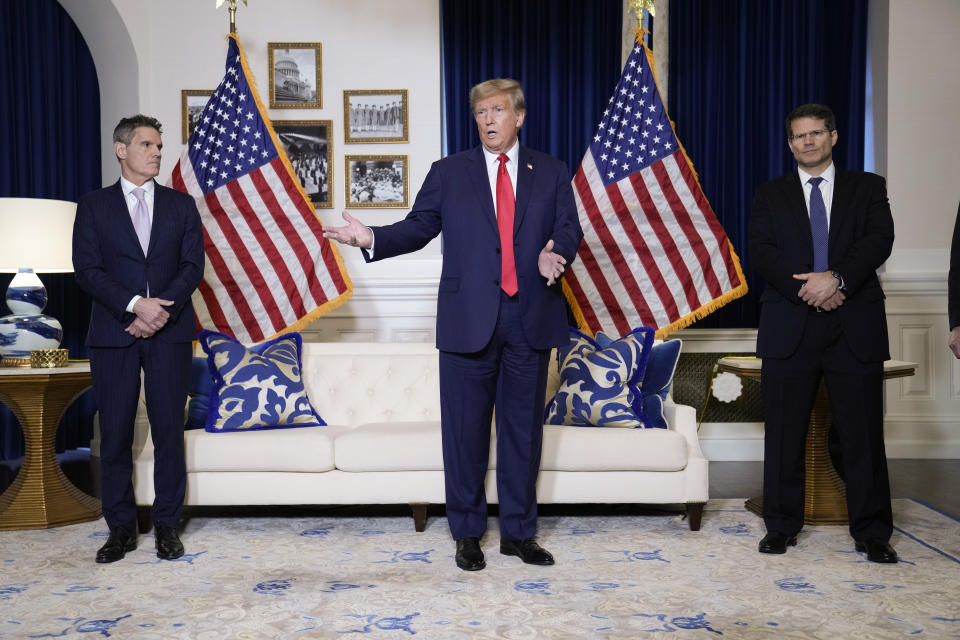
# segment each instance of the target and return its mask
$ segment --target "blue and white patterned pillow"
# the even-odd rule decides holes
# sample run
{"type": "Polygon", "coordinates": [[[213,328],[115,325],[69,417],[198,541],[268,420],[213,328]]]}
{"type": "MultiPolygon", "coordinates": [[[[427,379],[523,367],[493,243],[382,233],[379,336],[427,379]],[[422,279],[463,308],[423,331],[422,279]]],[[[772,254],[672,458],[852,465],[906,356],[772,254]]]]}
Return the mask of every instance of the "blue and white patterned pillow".
{"type": "Polygon", "coordinates": [[[595,340],[575,329],[571,329],[571,344],[560,352],[560,371],[561,383],[558,391],[545,410],[545,423],[557,425],[635,428],[650,426],[640,410],[641,406],[639,389],[654,336],[654,329],[641,326],[618,340],[610,341],[603,347],[595,340]]]}
{"type": "MultiPolygon", "coordinates": [[[[670,391],[682,344],[682,340],[675,339],[655,344],[651,348],[641,383],[636,389],[635,410],[645,418],[645,425],[650,428],[669,428],[663,413],[663,405],[670,391]]],[[[602,349],[614,341],[599,331],[594,339],[602,349]]]]}
{"type": "Polygon", "coordinates": [[[206,329],[200,333],[199,340],[208,357],[207,363],[214,380],[205,430],[211,432],[246,431],[292,427],[325,426],[324,422],[312,407],[303,384],[301,358],[302,339],[299,333],[290,333],[247,348],[232,337],[206,329]]]}

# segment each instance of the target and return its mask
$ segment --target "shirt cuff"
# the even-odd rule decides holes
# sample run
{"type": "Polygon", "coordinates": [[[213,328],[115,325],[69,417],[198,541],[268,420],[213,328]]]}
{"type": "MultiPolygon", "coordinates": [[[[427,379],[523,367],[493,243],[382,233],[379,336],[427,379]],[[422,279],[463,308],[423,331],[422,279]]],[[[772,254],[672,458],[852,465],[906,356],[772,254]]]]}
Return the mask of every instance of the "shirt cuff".
{"type": "Polygon", "coordinates": [[[130,313],[134,313],[134,306],[138,300],[143,297],[139,295],[135,295],[128,304],[125,310],[130,313]]]}

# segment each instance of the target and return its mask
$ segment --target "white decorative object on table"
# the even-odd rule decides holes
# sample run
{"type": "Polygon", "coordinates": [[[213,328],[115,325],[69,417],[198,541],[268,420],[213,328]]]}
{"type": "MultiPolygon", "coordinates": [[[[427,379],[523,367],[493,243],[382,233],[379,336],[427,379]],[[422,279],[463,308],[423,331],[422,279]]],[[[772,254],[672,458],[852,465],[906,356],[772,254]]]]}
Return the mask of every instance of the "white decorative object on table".
{"type": "Polygon", "coordinates": [[[28,198],[0,198],[0,237],[2,241],[0,252],[0,272],[16,273],[6,291],[6,302],[12,314],[0,318],[0,354],[4,365],[29,366],[30,351],[54,348],[59,347],[63,334],[62,325],[55,319],[42,313],[47,301],[46,290],[36,273],[72,272],[72,230],[76,207],[74,202],[28,198]]]}
{"type": "Polygon", "coordinates": [[[717,400],[727,403],[735,401],[742,393],[743,387],[741,378],[735,374],[726,372],[715,375],[712,386],[712,394],[717,400]]]}

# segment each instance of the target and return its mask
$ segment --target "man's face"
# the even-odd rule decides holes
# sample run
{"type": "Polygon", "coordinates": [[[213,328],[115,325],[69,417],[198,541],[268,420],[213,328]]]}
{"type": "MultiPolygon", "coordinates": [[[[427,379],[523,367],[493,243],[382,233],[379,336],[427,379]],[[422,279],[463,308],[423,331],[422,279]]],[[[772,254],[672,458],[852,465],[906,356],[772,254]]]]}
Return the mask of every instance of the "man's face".
{"type": "Polygon", "coordinates": [[[144,126],[135,129],[131,142],[127,144],[120,142],[115,143],[115,151],[120,161],[122,175],[128,180],[138,186],[157,176],[160,170],[162,143],[160,133],[152,127],[144,126]]]}
{"type": "Polygon", "coordinates": [[[824,120],[810,117],[802,117],[792,121],[791,130],[794,138],[787,143],[799,166],[810,174],[817,175],[829,166],[832,158],[832,148],[837,143],[838,135],[836,131],[826,131],[826,126],[824,120]],[[812,132],[820,132],[813,136],[812,132]],[[802,138],[795,137],[802,134],[802,138]]]}
{"type": "Polygon", "coordinates": [[[507,152],[516,143],[519,130],[524,120],[525,112],[515,112],[509,96],[506,92],[492,95],[477,102],[474,109],[474,114],[481,142],[488,151],[498,154],[507,152]]]}

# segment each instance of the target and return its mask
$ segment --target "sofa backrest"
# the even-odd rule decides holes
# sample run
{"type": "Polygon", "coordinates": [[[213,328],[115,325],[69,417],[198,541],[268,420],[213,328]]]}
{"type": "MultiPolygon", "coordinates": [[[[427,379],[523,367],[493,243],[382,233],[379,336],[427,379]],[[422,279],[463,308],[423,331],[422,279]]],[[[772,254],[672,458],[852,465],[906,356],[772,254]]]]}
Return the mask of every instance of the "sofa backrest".
{"type": "Polygon", "coordinates": [[[310,342],[303,345],[303,380],[312,404],[324,421],[331,425],[355,426],[359,424],[379,422],[440,421],[440,412],[438,351],[432,343],[359,343],[353,342],[321,343],[310,342]]]}

